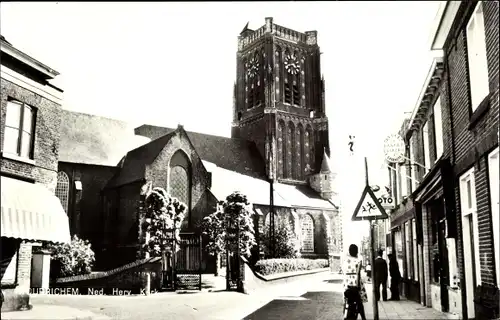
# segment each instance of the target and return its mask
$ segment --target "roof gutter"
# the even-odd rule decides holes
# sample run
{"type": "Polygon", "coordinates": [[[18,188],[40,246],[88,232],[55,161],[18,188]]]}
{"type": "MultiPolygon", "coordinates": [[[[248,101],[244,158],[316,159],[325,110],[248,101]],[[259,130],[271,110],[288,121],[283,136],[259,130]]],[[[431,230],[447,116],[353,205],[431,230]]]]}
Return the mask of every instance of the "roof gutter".
{"type": "Polygon", "coordinates": [[[445,43],[448,37],[450,31],[459,9],[463,1],[446,1],[445,3],[441,3],[434,21],[430,38],[430,50],[442,50],[445,43]]]}
{"type": "Polygon", "coordinates": [[[417,100],[411,115],[410,120],[408,123],[408,129],[411,128],[414,122],[419,109],[428,87],[433,77],[434,73],[435,70],[438,63],[443,62],[443,50],[439,50],[435,53],[438,55],[433,58],[433,59],[425,80],[420,92],[417,100]]]}
{"type": "Polygon", "coordinates": [[[40,72],[46,76],[47,78],[52,79],[59,75],[59,72],[49,67],[35,59],[25,53],[14,47],[6,41],[0,41],[0,46],[2,52],[11,56],[23,63],[40,72]]]}

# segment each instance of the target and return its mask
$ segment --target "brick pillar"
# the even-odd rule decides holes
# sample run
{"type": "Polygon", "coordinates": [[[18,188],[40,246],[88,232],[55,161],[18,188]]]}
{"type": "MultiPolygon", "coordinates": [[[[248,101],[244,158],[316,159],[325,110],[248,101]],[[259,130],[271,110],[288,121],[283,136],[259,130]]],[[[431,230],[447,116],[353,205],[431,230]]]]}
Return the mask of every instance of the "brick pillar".
{"type": "Polygon", "coordinates": [[[333,253],[333,237],[331,225],[331,220],[329,216],[328,216],[326,212],[323,212],[321,216],[324,223],[324,238],[323,240],[325,244],[326,250],[328,257],[331,257],[333,253]]]}
{"type": "Polygon", "coordinates": [[[425,306],[432,307],[432,300],[430,280],[430,244],[430,214],[431,214],[426,205],[422,205],[422,216],[423,238],[423,249],[422,247],[423,255],[423,266],[424,284],[423,286],[425,294],[425,300],[422,300],[425,306]]]}
{"type": "Polygon", "coordinates": [[[32,249],[32,245],[28,243],[21,243],[20,245],[17,271],[18,287],[19,292],[28,293],[30,288],[31,278],[32,249]]]}
{"type": "Polygon", "coordinates": [[[257,228],[256,228],[258,236],[258,251],[259,259],[263,259],[264,257],[264,248],[262,240],[262,236],[264,231],[264,227],[265,219],[266,218],[265,214],[259,214],[257,217],[257,228]]]}

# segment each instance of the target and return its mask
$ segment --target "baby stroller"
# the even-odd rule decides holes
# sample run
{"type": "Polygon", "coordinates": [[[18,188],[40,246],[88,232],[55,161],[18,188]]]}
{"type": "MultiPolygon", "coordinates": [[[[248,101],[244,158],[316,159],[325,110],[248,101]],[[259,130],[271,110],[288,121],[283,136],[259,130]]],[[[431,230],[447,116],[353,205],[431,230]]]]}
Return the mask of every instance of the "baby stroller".
{"type": "Polygon", "coordinates": [[[344,293],[344,310],[343,314],[344,316],[344,320],[355,320],[358,318],[359,312],[359,303],[362,303],[360,297],[359,288],[355,287],[349,287],[344,293]]]}

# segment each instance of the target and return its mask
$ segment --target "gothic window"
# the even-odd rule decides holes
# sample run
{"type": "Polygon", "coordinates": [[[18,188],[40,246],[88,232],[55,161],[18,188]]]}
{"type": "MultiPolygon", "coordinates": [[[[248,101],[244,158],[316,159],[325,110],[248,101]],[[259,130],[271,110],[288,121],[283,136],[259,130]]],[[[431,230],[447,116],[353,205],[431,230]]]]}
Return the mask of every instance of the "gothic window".
{"type": "Polygon", "coordinates": [[[69,185],[70,185],[68,176],[65,172],[61,171],[57,173],[57,182],[55,194],[58,197],[65,212],[68,214],[69,192],[69,185]]]}
{"type": "Polygon", "coordinates": [[[262,75],[262,71],[263,59],[261,50],[256,50],[245,62],[246,73],[245,76],[247,84],[247,98],[248,108],[257,107],[262,104],[262,94],[263,90],[262,75]]]}
{"type": "Polygon", "coordinates": [[[298,124],[298,139],[297,143],[298,147],[298,155],[297,153],[298,159],[298,178],[302,179],[304,177],[305,161],[305,152],[304,143],[305,145],[304,136],[304,130],[302,124],[298,124]]]}
{"type": "MultiPolygon", "coordinates": [[[[265,218],[265,223],[264,223],[266,228],[268,228],[270,227],[270,223],[271,213],[268,213],[265,218]]],[[[278,216],[275,212],[274,215],[274,221],[275,229],[278,223],[278,216]]]]}
{"type": "Polygon", "coordinates": [[[300,106],[300,100],[301,96],[300,93],[301,77],[300,62],[300,58],[297,51],[291,52],[287,50],[285,53],[285,62],[289,68],[284,74],[284,102],[296,106],[300,106]]]}
{"type": "Polygon", "coordinates": [[[302,252],[314,252],[314,222],[312,218],[309,214],[305,214],[307,215],[304,215],[301,221],[301,244],[302,252]]]}
{"type": "Polygon", "coordinates": [[[282,101],[284,89],[284,78],[286,74],[284,70],[283,63],[283,54],[282,49],[280,46],[276,46],[276,64],[275,69],[278,70],[278,79],[279,83],[277,85],[278,90],[277,88],[276,96],[278,97],[279,101],[282,101]]]}
{"type": "Polygon", "coordinates": [[[306,159],[308,164],[312,167],[314,162],[314,140],[312,128],[309,124],[306,129],[306,131],[305,135],[306,135],[305,139],[307,143],[306,150],[306,159]]]}
{"type": "MultiPolygon", "coordinates": [[[[292,104],[297,105],[295,106],[300,106],[300,100],[301,96],[300,93],[301,77],[301,73],[302,69],[296,74],[294,75],[292,84],[293,96],[293,100],[292,104]]],[[[300,61],[300,58],[297,51],[293,53],[297,58],[297,62],[299,65],[300,61]]]]}
{"type": "Polygon", "coordinates": [[[170,163],[169,170],[170,168],[169,177],[169,192],[170,196],[177,198],[181,202],[185,204],[189,210],[190,206],[191,180],[191,170],[189,161],[185,153],[181,151],[177,151],[172,157],[170,163]]]}
{"type": "Polygon", "coordinates": [[[254,99],[253,97],[254,106],[257,107],[262,103],[260,93],[263,86],[261,82],[261,73],[262,65],[261,56],[260,52],[256,51],[254,55],[254,62],[255,66],[254,67],[255,69],[253,77],[253,85],[254,83],[253,89],[254,99]]]}
{"type": "Polygon", "coordinates": [[[296,143],[296,136],[294,124],[291,122],[289,122],[289,134],[288,138],[289,146],[287,159],[289,164],[288,177],[291,177],[292,179],[296,179],[296,168],[297,164],[296,160],[297,160],[296,154],[297,150],[296,143]]]}
{"type": "Polygon", "coordinates": [[[279,163],[278,168],[280,177],[284,177],[285,173],[286,163],[286,139],[285,130],[286,130],[284,121],[280,120],[278,124],[278,139],[277,143],[278,147],[278,158],[279,163]]]}

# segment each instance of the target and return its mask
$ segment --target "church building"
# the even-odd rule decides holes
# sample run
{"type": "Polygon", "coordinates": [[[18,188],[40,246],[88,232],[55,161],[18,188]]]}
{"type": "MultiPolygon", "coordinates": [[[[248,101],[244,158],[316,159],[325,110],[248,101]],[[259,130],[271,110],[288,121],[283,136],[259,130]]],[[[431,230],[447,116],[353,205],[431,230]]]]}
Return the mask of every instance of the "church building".
{"type": "MultiPolygon", "coordinates": [[[[154,187],[161,187],[187,205],[188,210],[181,232],[199,232],[201,219],[215,211],[217,201],[223,200],[235,190],[246,194],[254,209],[257,246],[273,205],[276,217],[290,225],[293,235],[300,244],[301,256],[311,258],[327,258],[338,263],[342,246],[342,221],[336,199],[335,174],[331,169],[328,124],[325,108],[324,83],[320,67],[320,54],[316,31],[299,32],[274,24],[273,18],[266,18],[264,25],[256,30],[245,27],[238,38],[237,66],[233,108],[226,109],[233,114],[231,137],[224,137],[183,130],[182,126],[171,128],[148,125],[133,128],[121,121],[67,111],[63,112],[58,184],[56,192],[69,216],[72,233],[90,241],[96,254],[98,268],[105,269],[116,267],[135,260],[139,249],[138,211],[141,187],[148,182],[154,187]]],[[[215,264],[204,254],[203,270],[211,273],[215,264]]]]}

